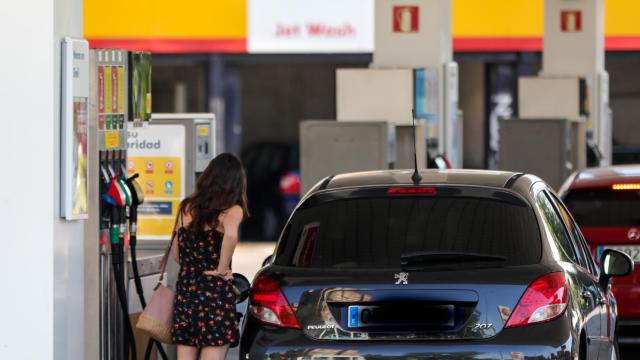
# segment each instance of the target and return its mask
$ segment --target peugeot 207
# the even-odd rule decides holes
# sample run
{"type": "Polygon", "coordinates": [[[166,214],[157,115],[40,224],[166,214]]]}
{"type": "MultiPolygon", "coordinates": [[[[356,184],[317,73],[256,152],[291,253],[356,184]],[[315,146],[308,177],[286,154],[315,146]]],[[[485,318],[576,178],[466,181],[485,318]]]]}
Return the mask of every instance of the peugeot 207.
{"type": "Polygon", "coordinates": [[[284,228],[272,257],[268,259],[253,281],[248,312],[244,322],[241,343],[241,359],[350,359],[614,359],[618,356],[615,336],[616,310],[608,291],[610,277],[629,275],[634,264],[626,254],[610,249],[603,251],[599,268],[595,263],[577,226],[549,186],[534,176],[507,172],[439,170],[423,170],[421,176],[400,170],[337,175],[323,180],[305,195],[284,228]]]}

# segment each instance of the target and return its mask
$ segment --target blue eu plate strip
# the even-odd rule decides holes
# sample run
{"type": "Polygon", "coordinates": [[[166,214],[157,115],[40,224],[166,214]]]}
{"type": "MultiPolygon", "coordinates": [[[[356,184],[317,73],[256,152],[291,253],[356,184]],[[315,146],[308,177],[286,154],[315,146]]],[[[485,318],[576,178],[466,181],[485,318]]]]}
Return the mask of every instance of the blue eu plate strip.
{"type": "Polygon", "coordinates": [[[348,327],[359,327],[359,306],[349,306],[348,309],[348,327]]]}

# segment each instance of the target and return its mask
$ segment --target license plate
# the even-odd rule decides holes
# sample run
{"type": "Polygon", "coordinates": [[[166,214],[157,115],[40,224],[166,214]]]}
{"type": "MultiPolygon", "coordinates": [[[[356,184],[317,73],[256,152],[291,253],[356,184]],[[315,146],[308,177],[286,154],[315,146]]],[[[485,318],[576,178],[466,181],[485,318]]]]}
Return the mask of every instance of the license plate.
{"type": "Polygon", "coordinates": [[[423,326],[452,327],[454,324],[454,305],[431,305],[418,308],[395,306],[382,306],[350,305],[347,310],[348,319],[347,326],[350,328],[358,328],[388,326],[423,326]]]}
{"type": "Polygon", "coordinates": [[[636,262],[640,262],[640,246],[636,245],[630,245],[628,246],[598,246],[597,250],[598,254],[598,259],[600,259],[603,251],[606,249],[610,249],[619,251],[627,254],[636,262]]]}

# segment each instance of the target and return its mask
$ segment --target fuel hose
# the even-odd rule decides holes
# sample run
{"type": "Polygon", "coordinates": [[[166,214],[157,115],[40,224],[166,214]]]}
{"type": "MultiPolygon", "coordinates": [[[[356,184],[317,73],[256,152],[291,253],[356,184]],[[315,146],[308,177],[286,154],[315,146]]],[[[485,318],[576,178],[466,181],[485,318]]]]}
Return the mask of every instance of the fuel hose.
{"type": "MultiPolygon", "coordinates": [[[[137,230],[138,208],[139,205],[144,202],[144,193],[138,184],[135,180],[138,176],[138,174],[134,174],[133,176],[126,180],[126,184],[131,194],[131,204],[129,214],[130,232],[129,230],[130,237],[129,241],[132,263],[132,269],[134,277],[134,282],[137,294],[142,308],[146,308],[146,301],[144,295],[142,284],[137,261],[137,253],[136,249],[137,245],[137,230]]],[[[155,343],[158,352],[163,360],[168,360],[168,357],[161,343],[152,338],[150,338],[147,343],[144,358],[146,360],[150,359],[152,350],[155,343]]]]}
{"type": "Polygon", "coordinates": [[[124,349],[124,359],[129,358],[129,353],[131,359],[137,360],[137,351],[132,326],[128,314],[128,309],[126,295],[126,288],[124,282],[124,234],[122,230],[122,220],[126,215],[127,200],[130,204],[130,199],[127,195],[125,190],[121,188],[116,176],[111,182],[106,194],[103,195],[103,199],[111,206],[111,225],[110,232],[111,254],[112,265],[116,284],[116,292],[121,309],[125,326],[124,349]]]}

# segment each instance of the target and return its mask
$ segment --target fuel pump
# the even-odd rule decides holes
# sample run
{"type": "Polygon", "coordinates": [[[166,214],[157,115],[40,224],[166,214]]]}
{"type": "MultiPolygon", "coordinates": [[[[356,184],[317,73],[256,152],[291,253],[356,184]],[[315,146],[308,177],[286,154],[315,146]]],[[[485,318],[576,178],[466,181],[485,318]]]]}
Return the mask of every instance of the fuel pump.
{"type": "Polygon", "coordinates": [[[89,247],[90,262],[100,262],[99,270],[89,274],[96,281],[88,281],[88,289],[100,295],[96,302],[89,303],[91,320],[99,329],[99,360],[124,359],[136,359],[137,355],[133,329],[130,322],[130,312],[127,293],[128,283],[129,224],[128,217],[133,208],[134,221],[141,198],[127,177],[127,128],[137,126],[147,118],[131,117],[131,109],[139,109],[138,113],[150,113],[150,61],[139,64],[138,58],[148,59],[149,55],[140,53],[134,58],[126,51],[114,49],[94,49],[89,52],[90,63],[89,68],[90,89],[89,94],[89,130],[91,149],[88,153],[89,218],[85,227],[89,245],[94,239],[97,255],[92,255],[89,247]],[[136,97],[136,107],[129,103],[131,92],[137,89],[139,93],[136,97]],[[145,99],[144,106],[139,105],[141,99],[145,99]]]}

